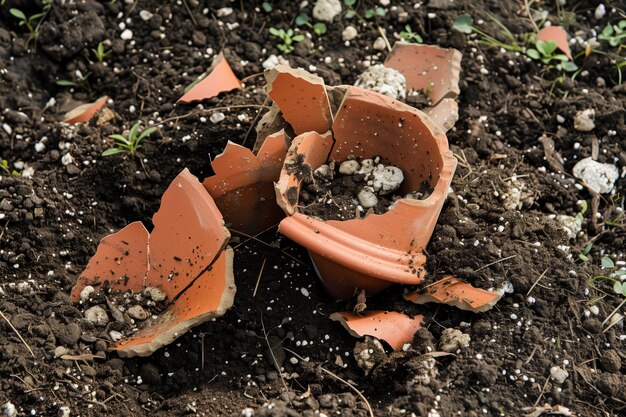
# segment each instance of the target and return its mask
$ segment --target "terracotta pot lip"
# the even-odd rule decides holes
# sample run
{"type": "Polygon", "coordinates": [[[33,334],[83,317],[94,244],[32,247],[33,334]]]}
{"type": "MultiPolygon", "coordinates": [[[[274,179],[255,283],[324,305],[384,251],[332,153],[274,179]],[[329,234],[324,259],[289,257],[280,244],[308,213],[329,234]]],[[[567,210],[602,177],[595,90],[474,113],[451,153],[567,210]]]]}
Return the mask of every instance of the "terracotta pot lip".
{"type": "MultiPolygon", "coordinates": [[[[399,261],[403,258],[426,258],[418,247],[414,253],[374,244],[371,242],[360,238],[350,233],[334,227],[332,223],[343,223],[339,221],[326,222],[300,213],[295,213],[281,221],[279,228],[281,232],[314,253],[335,262],[341,263],[345,267],[376,278],[391,282],[406,284],[420,284],[423,280],[423,274],[415,273],[408,269],[405,263],[399,261]],[[290,233],[289,229],[297,231],[299,233],[290,233]]],[[[415,261],[416,266],[421,262],[415,261]]],[[[421,271],[421,266],[416,270],[421,271]]]]}

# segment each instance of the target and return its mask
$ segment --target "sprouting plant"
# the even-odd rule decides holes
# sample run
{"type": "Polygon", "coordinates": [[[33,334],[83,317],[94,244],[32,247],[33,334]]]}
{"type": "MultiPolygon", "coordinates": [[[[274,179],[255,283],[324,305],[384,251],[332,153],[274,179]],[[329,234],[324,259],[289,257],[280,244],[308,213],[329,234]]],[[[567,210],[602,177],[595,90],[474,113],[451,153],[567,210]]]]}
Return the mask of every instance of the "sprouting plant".
{"type": "Polygon", "coordinates": [[[0,168],[8,174],[10,174],[14,176],[21,176],[21,173],[18,171],[14,169],[12,170],[10,169],[8,161],[6,159],[2,159],[1,161],[0,159],[0,168]]]}
{"type": "Polygon", "coordinates": [[[619,295],[626,297],[626,281],[622,281],[622,277],[626,276],[626,269],[616,269],[615,265],[612,259],[607,256],[602,256],[601,263],[602,269],[608,270],[609,273],[604,275],[597,275],[592,277],[587,280],[587,285],[595,289],[595,282],[598,280],[602,280],[609,281],[612,285],[614,292],[619,295]]]}
{"type": "Polygon", "coordinates": [[[105,51],[103,42],[99,42],[99,43],[96,48],[91,50],[99,63],[103,62],[105,58],[111,54],[111,51],[105,51]]]}
{"type": "Polygon", "coordinates": [[[578,222],[582,224],[583,218],[584,220],[584,215],[586,212],[588,208],[588,205],[586,200],[581,200],[580,203],[580,209],[576,216],[577,223],[578,222]]]}
{"type": "Polygon", "coordinates": [[[132,156],[136,155],[138,150],[141,146],[140,141],[154,133],[157,129],[157,127],[151,127],[144,129],[139,133],[140,124],[138,121],[130,130],[127,138],[121,134],[115,134],[108,136],[115,140],[115,147],[105,150],[101,155],[105,157],[122,153],[126,153],[132,156]]]}
{"type": "Polygon", "coordinates": [[[286,31],[282,29],[278,29],[271,27],[273,28],[269,28],[269,33],[273,36],[278,38],[282,40],[282,44],[278,44],[277,46],[279,50],[286,53],[290,53],[295,49],[293,44],[299,42],[303,41],[305,39],[304,35],[298,34],[297,36],[291,28],[286,31]]]}
{"type": "Polygon", "coordinates": [[[554,66],[559,70],[568,72],[572,72],[578,70],[578,66],[568,58],[565,54],[557,53],[557,43],[553,40],[547,41],[537,40],[535,44],[535,48],[527,48],[526,55],[535,60],[539,60],[545,64],[548,65],[555,61],[558,63],[554,66]]]}
{"type": "Polygon", "coordinates": [[[90,75],[90,72],[83,76],[78,70],[77,75],[78,80],[77,82],[70,80],[65,79],[57,80],[56,84],[62,87],[71,87],[78,88],[82,90],[87,93],[91,93],[92,89],[88,79],[90,75]]]}
{"type": "Polygon", "coordinates": [[[584,261],[582,262],[587,262],[589,259],[588,255],[590,252],[593,246],[593,243],[589,243],[583,250],[584,251],[580,252],[578,256],[580,260],[584,261]]]}
{"type": "Polygon", "coordinates": [[[460,15],[455,21],[452,26],[453,29],[466,34],[476,33],[481,39],[481,43],[491,46],[503,48],[506,50],[514,52],[523,52],[523,48],[517,41],[512,32],[493,16],[489,16],[490,18],[500,29],[501,34],[506,38],[508,43],[503,42],[498,40],[494,37],[482,31],[474,26],[472,17],[469,15],[460,15]]]}
{"type": "Polygon", "coordinates": [[[356,12],[353,7],[356,3],[356,0],[344,0],[344,6],[345,4],[347,10],[345,14],[345,18],[349,19],[353,18],[356,14],[356,12]]]}
{"type": "Polygon", "coordinates": [[[29,17],[28,17],[20,10],[16,8],[11,8],[8,12],[19,20],[19,26],[25,26],[28,30],[32,38],[37,37],[37,32],[36,28],[35,21],[41,18],[45,15],[45,12],[35,14],[29,17]]]}
{"type": "Polygon", "coordinates": [[[598,37],[601,41],[602,40],[608,41],[611,46],[616,47],[620,46],[625,38],[626,40],[626,19],[620,21],[615,25],[607,25],[602,31],[598,37]]]}
{"type": "Polygon", "coordinates": [[[263,10],[267,13],[268,13],[272,12],[273,8],[270,2],[265,1],[267,2],[263,2],[261,6],[263,10]]]}
{"type": "Polygon", "coordinates": [[[370,19],[376,17],[382,17],[386,15],[385,9],[379,6],[374,7],[366,10],[364,16],[366,19],[370,19]]]}
{"type": "Polygon", "coordinates": [[[423,41],[422,37],[418,34],[412,31],[412,29],[410,25],[406,25],[405,30],[399,33],[400,38],[404,41],[406,42],[413,43],[419,43],[417,44],[423,43],[423,41]]]}
{"type": "Polygon", "coordinates": [[[322,22],[312,23],[310,18],[307,13],[302,13],[297,16],[295,21],[296,25],[300,26],[305,25],[312,29],[315,33],[319,36],[326,33],[327,29],[326,24],[322,22]]]}

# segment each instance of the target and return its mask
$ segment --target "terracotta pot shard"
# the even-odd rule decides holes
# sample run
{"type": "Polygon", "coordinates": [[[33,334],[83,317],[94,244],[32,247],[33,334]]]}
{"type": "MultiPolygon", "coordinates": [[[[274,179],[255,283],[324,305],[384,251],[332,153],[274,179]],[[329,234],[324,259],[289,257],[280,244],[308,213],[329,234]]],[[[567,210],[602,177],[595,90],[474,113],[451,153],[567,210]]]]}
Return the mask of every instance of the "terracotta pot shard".
{"type": "Polygon", "coordinates": [[[224,151],[213,160],[212,165],[215,175],[204,180],[203,185],[213,198],[217,206],[232,229],[250,235],[254,235],[275,225],[284,217],[284,213],[275,203],[274,181],[279,175],[282,168],[286,152],[285,135],[283,130],[268,137],[255,156],[248,148],[229,142],[224,151]]]}
{"type": "Polygon", "coordinates": [[[458,50],[442,48],[432,45],[425,45],[402,42],[396,42],[383,65],[395,69],[404,75],[409,89],[426,91],[434,105],[444,98],[454,98],[460,94],[459,84],[462,54],[458,50]]]}
{"type": "Polygon", "coordinates": [[[429,197],[423,200],[401,199],[385,214],[344,221],[324,221],[296,212],[299,183],[289,169],[299,158],[314,170],[324,161],[325,150],[319,150],[319,133],[309,133],[295,138],[285,160],[285,165],[276,189],[278,202],[289,216],[282,221],[279,227],[280,232],[308,249],[323,283],[330,295],[336,298],[349,298],[357,287],[365,289],[371,295],[394,283],[419,284],[423,279],[425,258],[422,251],[427,245],[444,202],[456,165],[456,160],[449,149],[445,134],[425,114],[409,106],[385,96],[355,87],[348,87],[333,124],[334,142],[330,159],[341,161],[352,155],[359,159],[380,155],[389,163],[402,169],[405,179],[399,191],[402,195],[417,190],[426,182],[433,189],[429,197]]]}
{"type": "Polygon", "coordinates": [[[343,327],[347,329],[352,336],[360,338],[369,335],[385,341],[395,350],[399,350],[407,343],[411,343],[415,334],[422,326],[424,316],[418,315],[412,318],[404,314],[391,311],[367,311],[361,315],[357,315],[350,312],[338,312],[330,315],[331,320],[339,322],[343,327]]]}
{"type": "Polygon", "coordinates": [[[454,276],[448,275],[425,288],[416,292],[406,294],[404,298],[417,304],[424,304],[430,302],[445,304],[461,309],[478,313],[490,310],[499,301],[502,296],[501,294],[476,288],[454,276]]]}
{"type": "Polygon", "coordinates": [[[274,102],[280,109],[284,118],[292,127],[296,135],[309,131],[326,132],[331,128],[332,120],[330,106],[323,79],[300,69],[294,69],[281,64],[265,72],[267,83],[266,90],[274,102]]]}
{"type": "Polygon", "coordinates": [[[235,288],[232,270],[232,251],[223,251],[230,237],[217,207],[208,193],[196,178],[185,168],[174,180],[163,195],[160,209],[153,217],[154,230],[149,234],[140,222],[133,223],[118,232],[104,238],[71,292],[71,300],[77,303],[80,299],[80,293],[85,286],[92,285],[97,291],[105,287],[114,290],[140,292],[149,287],[160,288],[172,303],[158,318],[154,323],[149,323],[137,333],[117,344],[116,349],[124,356],[149,355],[160,347],[170,342],[193,326],[214,317],[222,315],[232,304],[235,288]]]}
{"type": "Polygon", "coordinates": [[[107,102],[109,98],[108,96],[103,96],[94,102],[81,105],[68,112],[64,115],[63,122],[67,123],[72,124],[89,121],[107,102]]]}
{"type": "Polygon", "coordinates": [[[205,78],[202,79],[190,88],[177,102],[187,103],[195,101],[199,101],[212,98],[223,92],[227,92],[232,90],[241,88],[241,83],[232,70],[222,52],[214,58],[205,78]]]}
{"type": "Polygon", "coordinates": [[[552,41],[556,42],[558,48],[567,56],[570,61],[573,59],[569,45],[567,40],[568,36],[567,32],[561,27],[557,26],[549,26],[543,28],[538,32],[537,39],[546,42],[552,41]]]}
{"type": "Polygon", "coordinates": [[[430,116],[432,120],[446,132],[452,128],[455,125],[459,118],[458,105],[455,99],[449,98],[444,98],[435,106],[425,109],[424,112],[430,116]]]}

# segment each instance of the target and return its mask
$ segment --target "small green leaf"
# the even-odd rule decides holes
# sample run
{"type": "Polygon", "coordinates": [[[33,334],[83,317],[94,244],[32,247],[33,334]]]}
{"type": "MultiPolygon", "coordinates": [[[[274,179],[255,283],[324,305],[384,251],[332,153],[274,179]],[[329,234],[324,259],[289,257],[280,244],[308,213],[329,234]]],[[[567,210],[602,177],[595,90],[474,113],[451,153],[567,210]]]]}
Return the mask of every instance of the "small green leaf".
{"type": "Polygon", "coordinates": [[[353,6],[356,2],[356,0],[344,0],[344,4],[347,6],[353,6]]]}
{"type": "Polygon", "coordinates": [[[24,13],[20,10],[15,8],[11,8],[9,11],[11,15],[23,21],[26,21],[27,19],[24,13]]]}
{"type": "Polygon", "coordinates": [[[350,19],[354,17],[356,14],[357,13],[353,10],[348,10],[345,15],[346,19],[350,19]]]}
{"type": "Polygon", "coordinates": [[[463,33],[468,34],[472,33],[473,29],[473,21],[471,15],[461,15],[453,22],[452,29],[456,30],[463,33]]]}
{"type": "Polygon", "coordinates": [[[583,253],[584,255],[588,254],[591,250],[593,246],[593,243],[590,243],[584,248],[583,253]]]}
{"type": "Polygon", "coordinates": [[[131,128],[129,132],[128,139],[131,143],[136,139],[137,133],[140,127],[140,123],[138,122],[131,127],[131,128]]]}
{"type": "Polygon", "coordinates": [[[295,21],[295,24],[298,26],[304,25],[308,23],[310,20],[309,16],[305,13],[302,13],[298,15],[295,21]]]}
{"type": "Polygon", "coordinates": [[[582,261],[586,262],[590,259],[584,254],[582,253],[581,252],[578,256],[581,261],[582,259],[582,261]]]}
{"type": "Polygon", "coordinates": [[[586,200],[581,200],[580,203],[580,212],[583,216],[585,214],[588,208],[588,205],[586,200]]]}
{"type": "Polygon", "coordinates": [[[296,35],[291,38],[293,42],[300,42],[304,40],[305,38],[305,36],[303,35],[296,35]]]}
{"type": "Polygon", "coordinates": [[[613,35],[614,31],[613,27],[611,25],[607,25],[603,30],[601,33],[600,38],[603,39],[611,37],[613,35]]]}
{"type": "Polygon", "coordinates": [[[145,129],[144,129],[139,136],[137,140],[137,142],[138,142],[144,138],[149,136],[153,134],[157,129],[157,127],[150,127],[145,129]]]}
{"type": "Polygon", "coordinates": [[[566,61],[561,64],[560,64],[563,70],[569,72],[573,72],[577,70],[578,70],[578,66],[574,63],[570,61],[566,61]]]}
{"type": "Polygon", "coordinates": [[[281,36],[280,31],[277,29],[273,27],[270,27],[269,29],[269,33],[274,36],[279,37],[281,36]]]}
{"type": "Polygon", "coordinates": [[[104,157],[106,157],[114,155],[121,153],[124,153],[125,151],[119,148],[111,148],[106,150],[100,154],[104,157]]]}
{"type": "Polygon", "coordinates": [[[386,13],[384,8],[380,7],[376,7],[375,10],[376,15],[381,16],[385,16],[386,13]]]}
{"type": "Polygon", "coordinates": [[[273,9],[272,5],[268,2],[263,2],[262,5],[263,10],[268,13],[270,13],[273,9]]]}
{"type": "Polygon", "coordinates": [[[528,56],[533,59],[537,60],[540,59],[540,55],[538,51],[534,49],[530,48],[526,51],[527,56],[528,56]]]}
{"type": "Polygon", "coordinates": [[[123,135],[117,134],[111,134],[113,135],[109,135],[109,138],[113,139],[118,142],[128,145],[130,145],[131,142],[125,137],[123,135]]]}
{"type": "Polygon", "coordinates": [[[615,293],[619,294],[623,294],[624,291],[626,286],[624,285],[622,285],[622,283],[618,281],[616,281],[615,283],[614,281],[613,289],[615,293]]]}
{"type": "Polygon", "coordinates": [[[618,276],[622,276],[626,275],[626,270],[622,269],[619,270],[614,273],[618,276]]]}
{"type": "Polygon", "coordinates": [[[59,80],[55,82],[57,83],[56,84],[60,86],[71,87],[75,87],[78,85],[74,82],[69,80],[59,80]]]}
{"type": "Polygon", "coordinates": [[[611,258],[607,257],[609,256],[603,256],[601,260],[601,264],[603,268],[613,268],[615,267],[614,263],[611,258]]]}
{"type": "Polygon", "coordinates": [[[291,28],[286,31],[286,36],[287,38],[291,38],[294,34],[293,28],[292,30],[291,28]]]}
{"type": "Polygon", "coordinates": [[[327,28],[325,24],[321,22],[317,22],[319,23],[314,24],[313,28],[316,34],[319,35],[325,34],[327,32],[327,28]]]}
{"type": "Polygon", "coordinates": [[[374,11],[373,9],[369,9],[365,11],[364,17],[367,19],[371,19],[374,15],[374,11]]]}

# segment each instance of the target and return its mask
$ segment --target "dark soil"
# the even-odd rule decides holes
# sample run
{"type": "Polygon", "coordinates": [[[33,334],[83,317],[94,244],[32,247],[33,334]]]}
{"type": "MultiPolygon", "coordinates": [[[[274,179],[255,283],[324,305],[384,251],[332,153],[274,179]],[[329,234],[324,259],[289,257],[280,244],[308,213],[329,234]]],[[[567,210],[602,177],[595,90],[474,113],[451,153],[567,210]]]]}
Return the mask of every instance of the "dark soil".
{"type": "MultiPolygon", "coordinates": [[[[351,355],[357,341],[327,316],[354,306],[354,301],[333,302],[326,297],[304,250],[271,230],[252,241],[242,236],[235,257],[237,296],[227,315],[196,328],[148,358],[123,359],[101,349],[81,311],[67,295],[102,237],[138,219],[149,225],[165,188],[185,166],[201,179],[211,174],[210,161],[230,140],[250,147],[254,142],[250,129],[266,106],[261,63],[271,54],[281,54],[267,28],[291,28],[300,10],[296,1],[275,1],[269,14],[256,2],[198,1],[53,1],[34,41],[8,10],[15,6],[29,16],[42,11],[41,1],[8,0],[0,8],[0,157],[7,161],[0,182],[0,406],[12,402],[19,415],[57,416],[67,406],[73,415],[238,416],[248,407],[258,416],[369,415],[364,401],[327,370],[361,390],[377,416],[524,415],[523,408],[545,403],[569,407],[577,416],[621,416],[626,411],[626,360],[623,321],[608,329],[604,321],[623,301],[604,279],[591,288],[588,278],[613,271],[601,268],[601,258],[608,255],[618,267],[625,267],[626,223],[624,216],[625,177],[618,178],[614,194],[594,195],[571,175],[574,163],[597,152],[597,161],[615,164],[622,174],[626,166],[625,85],[617,85],[618,73],[610,57],[597,53],[575,59],[583,70],[573,80],[520,55],[477,43],[450,28],[458,15],[469,12],[485,31],[496,35],[499,28],[486,17],[489,12],[520,38],[533,29],[522,2],[472,1],[393,2],[377,20],[336,18],[325,35],[301,41],[286,59],[323,77],[328,84],[352,83],[368,63],[383,62],[386,53],[371,49],[381,26],[390,40],[408,24],[428,42],[463,51],[459,122],[447,136],[460,164],[428,250],[428,283],[449,272],[485,290],[510,282],[514,289],[490,311],[478,315],[439,305],[415,306],[404,301],[399,285],[367,300],[368,309],[386,309],[426,315],[426,324],[407,351],[387,352],[367,377],[351,355]],[[249,77],[244,88],[195,105],[175,104],[185,87],[206,70],[213,56],[222,50],[239,78],[249,77]],[[107,135],[127,130],[138,121],[160,127],[156,133],[144,141],[140,159],[126,156],[100,157],[112,144],[107,135]],[[105,95],[112,99],[113,120],[70,126],[59,124],[65,110],[105,95]],[[434,369],[426,353],[437,350],[442,329],[453,327],[471,336],[470,344],[455,356],[437,358],[434,369]],[[589,203],[579,233],[570,240],[556,219],[562,215],[577,216],[581,199],[589,203]],[[596,109],[595,130],[580,133],[572,125],[577,110],[596,109]],[[347,47],[340,34],[350,24],[360,33],[347,47]],[[92,52],[101,41],[110,54],[100,64],[92,52]],[[550,377],[553,366],[569,372],[562,385],[550,377]],[[226,120],[214,125],[208,118],[217,111],[226,114],[226,120]],[[555,142],[552,151],[539,140],[544,134],[555,142]],[[587,262],[577,255],[592,242],[587,262]],[[266,262],[255,297],[254,290],[262,263],[266,262]],[[132,40],[120,38],[125,29],[132,30],[132,40]],[[143,9],[153,14],[148,21],[139,17],[143,9]],[[234,9],[228,16],[218,11],[222,6],[234,9]],[[59,85],[58,80],[72,81],[75,87],[59,85]],[[61,346],[70,356],[56,356],[61,346]]],[[[607,3],[605,17],[595,20],[596,2],[584,1],[557,7],[554,2],[532,4],[549,11],[551,21],[584,38],[619,20],[618,2],[607,3]]],[[[356,2],[360,17],[375,3],[356,2]]],[[[575,42],[572,54],[580,54],[585,47],[575,42]]],[[[610,51],[605,41],[598,50],[610,51]]],[[[311,14],[312,0],[304,10],[311,14]]]]}

